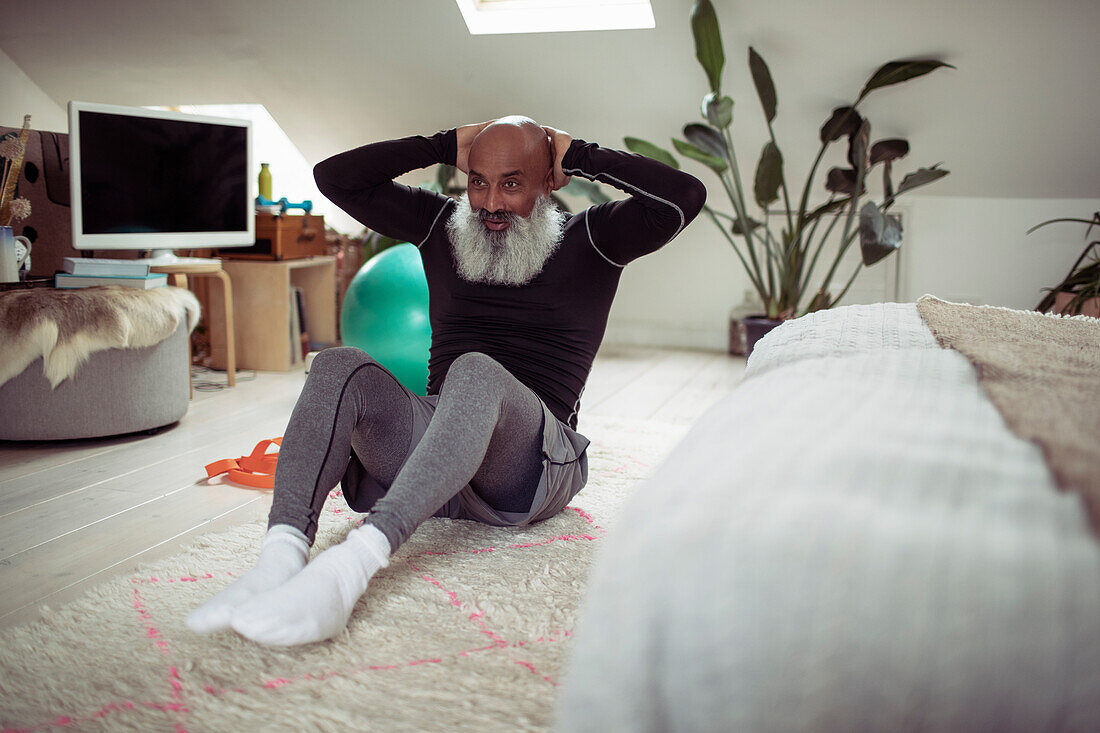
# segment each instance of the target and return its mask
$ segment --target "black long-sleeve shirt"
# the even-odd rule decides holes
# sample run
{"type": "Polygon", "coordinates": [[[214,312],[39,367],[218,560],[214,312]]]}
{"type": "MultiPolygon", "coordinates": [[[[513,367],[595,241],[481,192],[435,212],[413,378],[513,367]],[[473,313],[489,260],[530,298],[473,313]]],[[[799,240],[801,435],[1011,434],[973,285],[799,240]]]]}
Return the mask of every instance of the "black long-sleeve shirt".
{"type": "Polygon", "coordinates": [[[445,224],[455,209],[455,201],[441,194],[396,183],[392,179],[413,170],[441,163],[455,166],[457,149],[456,133],[452,128],[429,137],[417,136],[366,145],[321,161],[314,170],[319,191],[368,228],[419,247],[430,293],[429,315],[432,334],[429,363],[428,394],[438,393],[451,362],[463,353],[479,351],[495,359],[536,393],[560,421],[575,429],[582,391],[605,331],[608,315],[623,267],[636,258],[657,250],[677,235],[701,211],[707,190],[697,179],[651,159],[574,139],[563,158],[563,173],[605,182],[631,195],[626,199],[594,206],[567,219],[560,246],[534,280],[520,287],[471,283],[459,278],[454,265],[451,246],[445,224]]]}

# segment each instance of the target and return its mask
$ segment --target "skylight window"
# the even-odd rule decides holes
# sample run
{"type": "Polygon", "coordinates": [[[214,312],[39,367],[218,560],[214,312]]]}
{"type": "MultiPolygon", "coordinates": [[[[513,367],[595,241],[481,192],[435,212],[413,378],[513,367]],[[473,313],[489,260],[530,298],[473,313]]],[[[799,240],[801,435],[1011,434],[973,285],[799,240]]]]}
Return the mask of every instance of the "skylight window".
{"type": "Polygon", "coordinates": [[[655,28],[655,22],[649,0],[456,0],[470,33],[474,35],[491,34],[534,33],[655,28]]]}

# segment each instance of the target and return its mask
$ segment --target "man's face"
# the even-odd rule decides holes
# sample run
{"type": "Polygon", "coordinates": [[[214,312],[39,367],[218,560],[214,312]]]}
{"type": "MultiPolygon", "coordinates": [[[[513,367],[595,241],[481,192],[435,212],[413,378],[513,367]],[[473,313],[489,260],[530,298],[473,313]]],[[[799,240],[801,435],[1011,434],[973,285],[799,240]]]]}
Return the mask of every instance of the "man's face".
{"type": "Polygon", "coordinates": [[[471,208],[481,213],[483,225],[490,231],[501,232],[509,229],[510,221],[502,212],[528,218],[539,196],[550,194],[550,181],[545,148],[541,151],[531,140],[509,130],[502,130],[502,134],[478,136],[471,148],[469,158],[468,195],[471,208]]]}

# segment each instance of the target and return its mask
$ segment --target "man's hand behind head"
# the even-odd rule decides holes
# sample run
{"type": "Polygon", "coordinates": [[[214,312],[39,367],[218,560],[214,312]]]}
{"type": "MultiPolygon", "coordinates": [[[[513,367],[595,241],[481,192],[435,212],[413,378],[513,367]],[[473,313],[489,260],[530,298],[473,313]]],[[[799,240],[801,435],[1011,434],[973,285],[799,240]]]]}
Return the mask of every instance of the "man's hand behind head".
{"type": "Polygon", "coordinates": [[[569,183],[570,177],[562,172],[562,160],[572,141],[572,137],[563,131],[543,125],[543,129],[547,134],[550,146],[553,176],[552,190],[559,190],[569,183]]]}
{"type": "Polygon", "coordinates": [[[464,173],[469,173],[469,152],[473,142],[479,133],[497,120],[490,120],[485,122],[461,126],[456,129],[457,152],[456,159],[456,167],[464,173]]]}

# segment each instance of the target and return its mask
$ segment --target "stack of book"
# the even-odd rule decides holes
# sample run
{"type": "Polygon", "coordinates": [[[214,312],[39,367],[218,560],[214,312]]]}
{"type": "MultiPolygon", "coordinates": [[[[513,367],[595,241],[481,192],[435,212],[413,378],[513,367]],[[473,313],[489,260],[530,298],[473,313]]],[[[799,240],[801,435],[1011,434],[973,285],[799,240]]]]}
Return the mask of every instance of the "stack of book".
{"type": "Polygon", "coordinates": [[[65,257],[63,263],[63,272],[58,272],[55,276],[55,287],[67,289],[106,285],[115,285],[140,289],[148,289],[167,286],[167,274],[150,272],[150,265],[147,261],[115,259],[99,259],[72,257],[65,257]]]}

